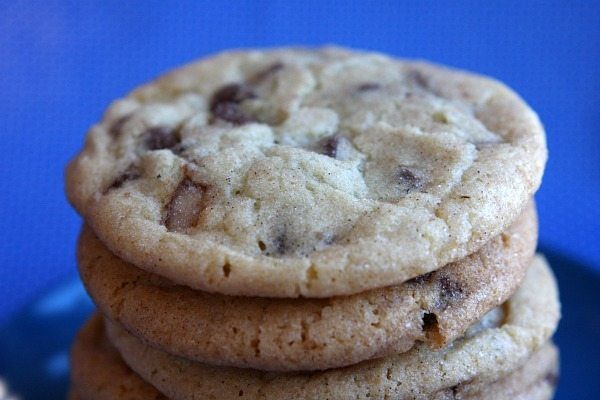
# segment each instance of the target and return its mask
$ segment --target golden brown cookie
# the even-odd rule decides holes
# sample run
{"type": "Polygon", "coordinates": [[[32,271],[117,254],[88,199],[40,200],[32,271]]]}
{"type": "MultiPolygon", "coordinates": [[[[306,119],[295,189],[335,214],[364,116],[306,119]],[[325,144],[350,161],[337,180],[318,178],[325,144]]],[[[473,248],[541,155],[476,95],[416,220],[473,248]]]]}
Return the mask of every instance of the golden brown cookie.
{"type": "Polygon", "coordinates": [[[105,335],[103,322],[99,316],[95,315],[86,324],[78,334],[71,352],[71,389],[70,398],[84,400],[134,400],[138,399],[151,400],[165,400],[166,398],[150,385],[145,382],[122,361],[120,355],[109,342],[105,335]]]}
{"type": "Polygon", "coordinates": [[[103,313],[149,343],[176,355],[210,364],[254,368],[273,371],[326,369],[350,365],[362,361],[408,350],[418,341],[424,341],[434,348],[439,348],[464,333],[467,328],[487,312],[505,301],[518,287],[533,256],[537,240],[537,222],[534,207],[532,203],[524,213],[507,231],[490,241],[476,253],[434,272],[403,284],[348,296],[325,299],[278,299],[235,297],[195,291],[139,269],[121,260],[106,249],[89,228],[84,228],[79,241],[79,266],[81,277],[89,293],[103,313]]]}
{"type": "Polygon", "coordinates": [[[176,400],[199,398],[237,399],[243,397],[250,399],[264,398],[307,399],[344,399],[423,398],[474,380],[483,383],[496,381],[516,370],[546,343],[556,328],[560,314],[557,289],[551,272],[545,261],[539,256],[532,264],[522,285],[502,307],[493,310],[466,332],[465,336],[439,351],[433,351],[424,346],[417,346],[408,352],[362,363],[349,367],[315,372],[293,373],[277,373],[228,367],[215,367],[177,357],[149,346],[114,323],[107,324],[108,336],[127,364],[143,378],[169,397],[176,400]]]}
{"type": "Polygon", "coordinates": [[[272,297],[327,297],[352,294],[407,281],[469,255],[505,230],[515,220],[539,186],[546,158],[545,133],[535,113],[513,92],[497,81],[461,71],[389,58],[380,54],[330,48],[227,52],[178,69],[114,102],[99,123],[91,128],[81,152],[70,164],[67,173],[67,194],[72,203],[112,252],[141,268],[196,289],[224,294],[272,297]]]}
{"type": "MultiPolygon", "coordinates": [[[[167,399],[162,394],[130,370],[122,360],[114,348],[107,348],[100,317],[96,315],[86,325],[78,336],[73,354],[74,377],[69,400],[130,400],[167,399]]],[[[551,399],[557,381],[558,367],[557,349],[549,342],[535,353],[521,367],[495,382],[480,382],[475,380],[463,383],[451,388],[442,390],[427,398],[429,400],[538,400],[551,399]]],[[[245,398],[242,392],[241,400],[245,398]]]]}

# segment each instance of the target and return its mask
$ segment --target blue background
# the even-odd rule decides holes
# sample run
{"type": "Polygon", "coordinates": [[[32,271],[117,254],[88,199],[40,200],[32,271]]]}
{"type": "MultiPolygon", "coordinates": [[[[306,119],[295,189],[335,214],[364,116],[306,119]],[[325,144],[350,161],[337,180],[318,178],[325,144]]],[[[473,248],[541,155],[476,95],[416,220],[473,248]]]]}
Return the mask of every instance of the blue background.
{"type": "MultiPolygon", "coordinates": [[[[577,263],[572,267],[585,270],[591,280],[600,270],[600,1],[529,2],[515,1],[400,2],[396,1],[226,1],[144,1],[0,1],[0,219],[0,324],[45,290],[75,274],[75,241],[81,222],[63,196],[63,167],[81,146],[86,128],[99,118],[108,103],[138,85],[179,64],[226,48],[296,44],[337,44],[386,52],[403,57],[422,58],[494,76],[515,89],[536,109],[547,129],[550,158],[542,187],[537,196],[541,222],[540,244],[543,248],[577,263]]],[[[598,327],[598,303],[591,311],[598,327]]],[[[589,302],[593,291],[580,293],[589,302]]]]}

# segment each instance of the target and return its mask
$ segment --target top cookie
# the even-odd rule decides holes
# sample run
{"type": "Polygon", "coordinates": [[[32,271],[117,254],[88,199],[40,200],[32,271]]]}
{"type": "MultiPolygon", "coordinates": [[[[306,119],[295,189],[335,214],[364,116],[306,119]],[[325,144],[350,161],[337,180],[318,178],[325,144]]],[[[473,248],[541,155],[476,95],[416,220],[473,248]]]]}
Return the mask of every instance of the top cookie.
{"type": "Polygon", "coordinates": [[[400,61],[378,54],[328,48],[229,52],[186,66],[136,90],[111,105],[100,123],[91,128],[84,148],[67,169],[67,192],[70,200],[102,240],[116,255],[145,269],[197,289],[228,294],[274,297],[324,297],[349,294],[402,282],[435,269],[475,251],[515,220],[539,185],[546,158],[544,131],[535,113],[513,92],[494,80],[426,64],[400,61]]]}

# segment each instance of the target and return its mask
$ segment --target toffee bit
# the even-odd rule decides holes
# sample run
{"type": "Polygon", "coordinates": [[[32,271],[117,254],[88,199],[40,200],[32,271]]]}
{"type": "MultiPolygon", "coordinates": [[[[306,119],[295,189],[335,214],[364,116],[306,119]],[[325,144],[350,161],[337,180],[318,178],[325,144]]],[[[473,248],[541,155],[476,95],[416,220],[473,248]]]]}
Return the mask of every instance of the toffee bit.
{"type": "Polygon", "coordinates": [[[184,233],[190,228],[196,226],[200,214],[202,210],[203,200],[203,196],[206,190],[204,186],[197,184],[187,178],[178,185],[165,209],[165,213],[164,224],[169,231],[184,233]]]}

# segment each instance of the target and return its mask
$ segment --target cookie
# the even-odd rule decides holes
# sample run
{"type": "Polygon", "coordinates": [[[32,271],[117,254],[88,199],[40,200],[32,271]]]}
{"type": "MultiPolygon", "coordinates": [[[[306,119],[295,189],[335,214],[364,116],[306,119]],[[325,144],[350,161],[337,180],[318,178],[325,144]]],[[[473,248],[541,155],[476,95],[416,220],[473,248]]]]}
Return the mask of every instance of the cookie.
{"type": "Polygon", "coordinates": [[[167,399],[150,385],[145,382],[124,363],[119,354],[110,343],[105,335],[103,322],[99,316],[95,315],[86,324],[78,334],[71,350],[71,390],[70,396],[71,400],[79,399],[94,400],[137,399],[152,400],[162,400],[167,399]]]}
{"type": "Polygon", "coordinates": [[[439,399],[459,400],[464,399],[522,400],[552,399],[559,375],[558,349],[551,343],[544,345],[541,349],[535,352],[518,370],[491,384],[482,382],[471,382],[453,387],[451,393],[447,393],[439,399]]]}
{"type": "Polygon", "coordinates": [[[177,70],[130,93],[110,106],[101,121],[90,129],[83,149],[67,168],[67,193],[70,201],[114,254],[142,268],[194,289],[233,295],[273,297],[327,297],[352,294],[404,282],[471,254],[507,228],[515,220],[539,186],[546,158],[545,134],[536,114],[511,90],[489,78],[424,63],[401,61],[380,54],[328,48],[229,52],[206,59],[177,70]]]}
{"type": "MultiPolygon", "coordinates": [[[[125,399],[130,400],[167,399],[163,395],[129,369],[114,348],[107,346],[100,317],[96,315],[83,328],[74,345],[72,361],[73,369],[71,400],[106,400],[125,399]]],[[[481,382],[476,379],[438,392],[427,398],[432,400],[485,399],[503,400],[524,399],[531,400],[551,399],[558,374],[557,349],[551,344],[546,344],[521,366],[504,377],[494,382],[481,382]]],[[[242,394],[238,393],[238,398],[247,398],[242,394]]]]}
{"type": "Polygon", "coordinates": [[[479,382],[494,382],[515,370],[546,343],[556,328],[559,317],[559,305],[554,278],[543,258],[536,258],[529,269],[522,285],[502,307],[493,310],[467,331],[464,337],[453,342],[442,350],[433,351],[424,346],[417,346],[408,352],[362,363],[348,367],[316,372],[292,373],[277,373],[228,367],[216,367],[183,359],[149,346],[114,323],[107,323],[108,337],[118,350],[126,363],[144,379],[170,398],[176,399],[207,398],[268,398],[303,399],[423,398],[475,379],[479,382]]]}
{"type": "Polygon", "coordinates": [[[124,262],[108,251],[88,227],[84,227],[79,242],[79,266],[81,278],[94,301],[103,313],[149,343],[176,355],[210,364],[253,368],[272,371],[325,369],[350,365],[364,360],[407,351],[417,341],[426,341],[431,347],[439,348],[461,335],[474,322],[491,309],[503,303],[518,287],[533,256],[537,240],[537,221],[533,202],[509,229],[489,242],[476,253],[436,271],[401,285],[378,289],[354,295],[327,299],[279,299],[236,297],[202,292],[176,285],[124,262]]]}

